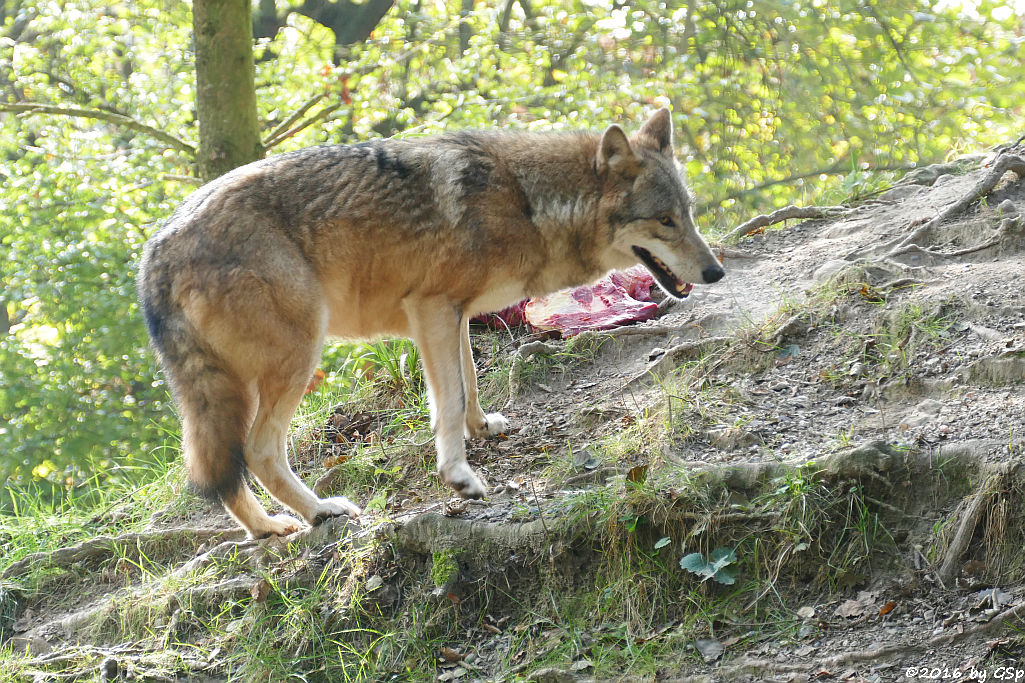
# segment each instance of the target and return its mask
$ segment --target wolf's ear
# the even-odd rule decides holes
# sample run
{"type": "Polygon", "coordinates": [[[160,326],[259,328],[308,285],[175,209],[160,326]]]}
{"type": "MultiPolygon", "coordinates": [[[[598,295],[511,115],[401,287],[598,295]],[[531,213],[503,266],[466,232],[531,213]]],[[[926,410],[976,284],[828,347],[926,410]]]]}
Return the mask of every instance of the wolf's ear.
{"type": "Polygon", "coordinates": [[[671,116],[668,108],[663,107],[650,117],[648,121],[643,125],[638,134],[648,138],[653,142],[656,149],[661,153],[671,152],[673,147],[673,132],[671,116]]]}
{"type": "Polygon", "coordinates": [[[601,138],[594,167],[600,176],[610,171],[617,174],[626,175],[635,175],[639,169],[639,162],[623,130],[617,125],[613,124],[606,129],[601,138]]]}

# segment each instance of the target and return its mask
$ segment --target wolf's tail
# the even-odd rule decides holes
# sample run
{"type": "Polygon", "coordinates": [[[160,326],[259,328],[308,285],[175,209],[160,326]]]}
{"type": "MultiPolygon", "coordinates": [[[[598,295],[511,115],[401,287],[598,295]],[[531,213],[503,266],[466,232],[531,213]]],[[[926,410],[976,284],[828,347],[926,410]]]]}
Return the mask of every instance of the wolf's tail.
{"type": "Polygon", "coordinates": [[[172,388],[181,414],[183,451],[190,484],[202,495],[225,502],[235,499],[243,485],[247,472],[244,448],[253,412],[242,385],[234,375],[217,363],[217,358],[192,356],[188,359],[185,377],[177,378],[183,372],[165,363],[165,367],[172,380],[172,388]]]}
{"type": "Polygon", "coordinates": [[[146,323],[180,412],[183,452],[190,484],[203,496],[224,502],[234,499],[244,486],[247,470],[244,452],[244,446],[254,415],[253,397],[246,391],[245,384],[229,366],[203,342],[194,326],[186,319],[181,310],[168,305],[159,295],[151,296],[145,283],[140,283],[140,295],[146,323]]]}

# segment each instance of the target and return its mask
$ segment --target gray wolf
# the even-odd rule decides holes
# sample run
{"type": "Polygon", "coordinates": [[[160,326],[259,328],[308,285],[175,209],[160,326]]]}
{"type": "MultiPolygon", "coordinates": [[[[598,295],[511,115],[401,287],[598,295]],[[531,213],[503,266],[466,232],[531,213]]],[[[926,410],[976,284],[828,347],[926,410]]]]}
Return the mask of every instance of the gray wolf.
{"type": "Polygon", "coordinates": [[[145,246],[137,286],[149,332],[181,414],[184,456],[191,484],[218,499],[251,537],[293,533],[302,523],[290,515],[269,516],[248,485],[248,472],[278,501],[311,525],[332,515],[359,515],[359,508],[344,497],[320,499],[291,471],[286,458],[286,430],[318,361],[326,334],[343,338],[410,337],[419,347],[426,381],[440,477],[462,497],[481,498],[486,487],[466,462],[464,438],[498,434],[509,427],[502,415],[481,410],[467,320],[522,299],[592,282],[611,270],[643,263],[668,295],[683,296],[686,282],[714,283],[725,273],[693,223],[688,193],[674,159],[670,113],[663,108],[629,138],[617,124],[600,133],[455,132],[434,137],[315,147],[275,156],[236,169],[192,193],[145,246]]]}

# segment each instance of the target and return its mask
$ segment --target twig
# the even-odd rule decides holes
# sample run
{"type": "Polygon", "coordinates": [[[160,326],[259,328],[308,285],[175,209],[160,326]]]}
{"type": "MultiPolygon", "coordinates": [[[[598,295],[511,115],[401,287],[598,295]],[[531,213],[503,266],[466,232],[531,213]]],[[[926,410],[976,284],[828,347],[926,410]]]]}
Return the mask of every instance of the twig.
{"type": "Polygon", "coordinates": [[[837,206],[817,207],[801,207],[790,205],[766,215],[757,216],[735,228],[724,237],[724,241],[741,238],[759,229],[790,219],[813,219],[830,217],[842,214],[849,209],[837,206]]]}
{"type": "Polygon", "coordinates": [[[277,145],[300,132],[306,128],[321,120],[326,118],[341,107],[342,103],[335,103],[322,109],[316,114],[306,119],[299,124],[289,130],[274,137],[269,137],[263,144],[265,151],[277,145]]]}
{"type": "Polygon", "coordinates": [[[544,532],[550,543],[551,543],[551,538],[549,530],[545,521],[543,511],[539,500],[536,491],[533,478],[530,478],[530,484],[533,497],[534,497],[535,503],[538,509],[538,513],[544,532]]]}
{"type": "Polygon", "coordinates": [[[0,111],[19,112],[26,115],[39,114],[46,114],[71,117],[96,119],[146,134],[176,149],[194,157],[196,153],[195,147],[168,133],[124,115],[98,109],[89,109],[29,102],[0,103],[0,111]]]}
{"type": "Polygon", "coordinates": [[[269,148],[269,142],[287,130],[307,112],[311,108],[326,97],[326,93],[322,92],[308,99],[295,111],[270,132],[266,136],[263,142],[264,149],[269,148]]]}

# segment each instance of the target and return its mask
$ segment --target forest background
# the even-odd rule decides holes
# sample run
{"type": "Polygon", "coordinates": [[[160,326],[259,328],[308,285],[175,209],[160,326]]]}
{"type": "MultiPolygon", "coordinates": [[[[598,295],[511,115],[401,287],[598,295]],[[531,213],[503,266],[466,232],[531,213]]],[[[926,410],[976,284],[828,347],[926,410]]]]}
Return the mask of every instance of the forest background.
{"type": "MultiPolygon", "coordinates": [[[[256,156],[322,143],[346,143],[375,137],[427,135],[456,128],[597,129],[615,121],[629,128],[659,106],[672,107],[681,162],[697,200],[699,225],[714,238],[749,216],[791,203],[834,203],[865,198],[904,170],[1012,141],[1025,131],[1025,6],[994,2],[929,2],[924,0],[655,2],[516,0],[303,0],[242,3],[254,47],[257,120],[243,125],[257,131],[256,156]]],[[[4,0],[0,4],[0,442],[0,477],[11,487],[36,487],[49,496],[84,495],[107,480],[133,480],[177,454],[177,423],[165,384],[149,351],[133,288],[141,246],[201,178],[217,174],[199,144],[192,4],[172,0],[47,2],[4,0]]],[[[351,346],[335,345],[325,361],[329,383],[350,381],[340,369],[351,346]]],[[[196,0],[196,9],[218,3],[196,0]]]]}

